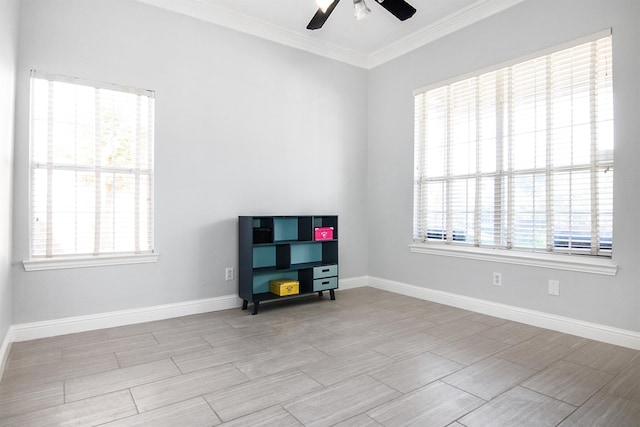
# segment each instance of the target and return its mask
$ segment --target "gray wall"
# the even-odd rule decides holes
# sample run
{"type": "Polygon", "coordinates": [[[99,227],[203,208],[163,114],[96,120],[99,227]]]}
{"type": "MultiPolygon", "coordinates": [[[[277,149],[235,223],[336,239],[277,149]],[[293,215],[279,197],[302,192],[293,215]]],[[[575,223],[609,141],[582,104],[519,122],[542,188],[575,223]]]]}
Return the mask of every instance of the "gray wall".
{"type": "Polygon", "coordinates": [[[367,71],[129,0],[22,0],[17,98],[14,230],[14,324],[237,294],[237,282],[224,282],[224,268],[230,266],[237,267],[236,219],[238,215],[335,213],[340,215],[340,244],[341,278],[365,276],[367,264],[365,209],[366,197],[367,71]],[[29,69],[33,69],[156,90],[155,191],[156,247],[160,254],[159,263],[130,266],[99,267],[26,273],[19,262],[28,256],[28,112],[29,69]]]}
{"type": "Polygon", "coordinates": [[[11,259],[11,234],[12,196],[14,117],[14,100],[17,57],[18,16],[19,4],[18,0],[5,0],[0,3],[0,345],[3,341],[7,331],[12,322],[13,304],[12,300],[11,259]]]}
{"type": "Polygon", "coordinates": [[[640,106],[640,25],[640,2],[633,0],[529,0],[517,6],[372,70],[369,75],[369,140],[368,183],[369,275],[381,278],[606,325],[640,331],[640,193],[640,151],[638,121],[640,106]],[[614,259],[619,266],[618,275],[612,277],[411,253],[408,247],[412,240],[413,178],[413,89],[481,69],[608,28],[613,28],[615,127],[615,178],[614,259]],[[547,295],[548,279],[560,280],[560,297],[547,295]],[[503,272],[503,287],[491,286],[493,271],[503,272]]]}
{"type": "MultiPolygon", "coordinates": [[[[368,72],[192,19],[176,15],[129,0],[22,0],[17,97],[13,267],[14,299],[13,324],[234,294],[237,283],[224,281],[224,267],[236,265],[235,217],[240,214],[337,213],[341,216],[341,277],[372,276],[640,332],[640,223],[636,218],[640,207],[640,179],[637,111],[640,106],[639,2],[635,0],[530,0],[368,72]],[[412,89],[499,63],[607,28],[614,28],[614,82],[616,118],[615,255],[619,273],[612,277],[409,253],[412,219],[413,107],[412,89]],[[156,163],[156,246],[162,256],[157,264],[92,268],[25,273],[19,263],[28,256],[28,76],[30,68],[157,90],[156,163]],[[556,298],[547,294],[547,279],[559,279],[562,293],[556,298]],[[491,287],[491,272],[503,272],[503,288],[491,287]]],[[[2,273],[1,328],[5,329],[10,281],[2,273]]]]}

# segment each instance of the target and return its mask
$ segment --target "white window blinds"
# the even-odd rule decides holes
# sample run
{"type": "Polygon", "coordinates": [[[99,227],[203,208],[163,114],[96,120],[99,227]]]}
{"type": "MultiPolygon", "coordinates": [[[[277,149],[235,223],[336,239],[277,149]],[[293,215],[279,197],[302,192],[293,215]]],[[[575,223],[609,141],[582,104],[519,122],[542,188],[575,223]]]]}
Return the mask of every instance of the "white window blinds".
{"type": "Polygon", "coordinates": [[[74,78],[32,71],[31,78],[31,224],[31,258],[66,256],[130,254],[153,253],[153,159],[154,93],[150,91],[82,80],[74,78]]]}
{"type": "Polygon", "coordinates": [[[613,191],[613,111],[611,34],[581,44],[473,77],[415,92],[414,242],[434,241],[485,247],[611,256],[612,247],[613,191]]]}

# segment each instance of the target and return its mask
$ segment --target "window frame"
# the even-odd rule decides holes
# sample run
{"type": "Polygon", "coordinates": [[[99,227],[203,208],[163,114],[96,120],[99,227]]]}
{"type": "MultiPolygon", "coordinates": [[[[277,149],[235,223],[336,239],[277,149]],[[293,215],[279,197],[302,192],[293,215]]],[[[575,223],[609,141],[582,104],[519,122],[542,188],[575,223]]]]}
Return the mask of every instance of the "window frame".
{"type": "MultiPolygon", "coordinates": [[[[525,248],[511,249],[481,245],[477,246],[468,243],[462,244],[456,241],[454,232],[453,241],[446,242],[435,240],[428,240],[426,234],[423,240],[415,239],[416,215],[417,204],[414,198],[413,222],[414,240],[409,246],[410,252],[417,253],[505,263],[608,275],[616,275],[617,267],[613,259],[613,252],[608,256],[592,256],[575,253],[571,254],[564,253],[560,250],[548,253],[525,248]]],[[[496,65],[422,87],[413,91],[414,97],[418,95],[437,88],[441,88],[461,81],[506,68],[521,63],[606,37],[611,36],[613,32],[609,29],[539,51],[496,65]]],[[[416,182],[414,177],[414,197],[416,182]]],[[[416,143],[416,151],[425,147],[418,148],[416,143]]],[[[425,225],[425,233],[429,231],[425,225]]]]}
{"type": "MultiPolygon", "coordinates": [[[[29,178],[29,204],[28,208],[29,224],[28,231],[29,245],[29,259],[23,261],[24,271],[32,271],[100,266],[148,263],[157,262],[159,255],[155,249],[154,238],[155,234],[154,215],[154,185],[155,177],[153,153],[154,149],[155,113],[155,92],[148,90],[101,82],[34,70],[31,70],[30,79],[29,154],[28,160],[29,178]],[[33,250],[34,241],[33,218],[34,213],[33,196],[35,190],[34,183],[34,172],[42,168],[44,164],[45,170],[68,170],[78,172],[123,174],[133,177],[134,182],[138,181],[138,176],[147,176],[149,191],[146,204],[148,211],[147,216],[150,223],[148,227],[147,242],[151,244],[149,249],[139,249],[137,242],[132,251],[99,251],[95,253],[79,253],[34,255],[33,250]],[[34,158],[33,110],[35,101],[33,83],[35,79],[40,79],[51,84],[57,82],[86,87],[97,90],[105,89],[111,91],[146,97],[150,100],[151,104],[148,108],[148,129],[150,141],[146,147],[149,165],[146,169],[133,169],[129,166],[101,166],[99,163],[93,166],[78,163],[71,165],[58,165],[48,160],[44,163],[34,158]]],[[[76,142],[73,147],[78,147],[76,142]]],[[[100,204],[101,208],[107,207],[100,204]]],[[[101,193],[97,192],[96,197],[101,193]]]]}

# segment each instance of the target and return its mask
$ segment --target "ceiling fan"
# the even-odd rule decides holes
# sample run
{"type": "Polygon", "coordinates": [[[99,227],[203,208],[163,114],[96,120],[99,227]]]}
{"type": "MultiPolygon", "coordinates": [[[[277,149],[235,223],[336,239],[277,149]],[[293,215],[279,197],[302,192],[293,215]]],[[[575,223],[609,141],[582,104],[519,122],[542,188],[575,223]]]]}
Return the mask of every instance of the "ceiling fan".
{"type": "MultiPolygon", "coordinates": [[[[403,0],[374,0],[401,21],[408,19],[414,15],[416,11],[415,8],[403,0]]],[[[316,0],[319,7],[317,11],[307,26],[307,29],[312,30],[318,29],[322,27],[339,2],[341,0],[316,0]]],[[[356,19],[361,19],[370,11],[363,0],[353,0],[356,19]]]]}

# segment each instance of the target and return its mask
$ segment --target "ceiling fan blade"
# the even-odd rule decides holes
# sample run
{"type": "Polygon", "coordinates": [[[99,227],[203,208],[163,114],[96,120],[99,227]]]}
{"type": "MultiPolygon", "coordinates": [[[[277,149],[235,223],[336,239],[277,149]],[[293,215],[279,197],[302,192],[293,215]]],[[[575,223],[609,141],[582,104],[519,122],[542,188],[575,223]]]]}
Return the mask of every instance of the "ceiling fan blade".
{"type": "Polygon", "coordinates": [[[388,11],[400,20],[403,21],[410,18],[415,14],[416,10],[415,8],[403,0],[375,0],[388,11]]]}
{"type": "Polygon", "coordinates": [[[326,12],[322,12],[319,8],[309,23],[306,28],[310,30],[320,29],[324,24],[339,2],[341,0],[334,0],[332,4],[327,8],[326,12]]]}

